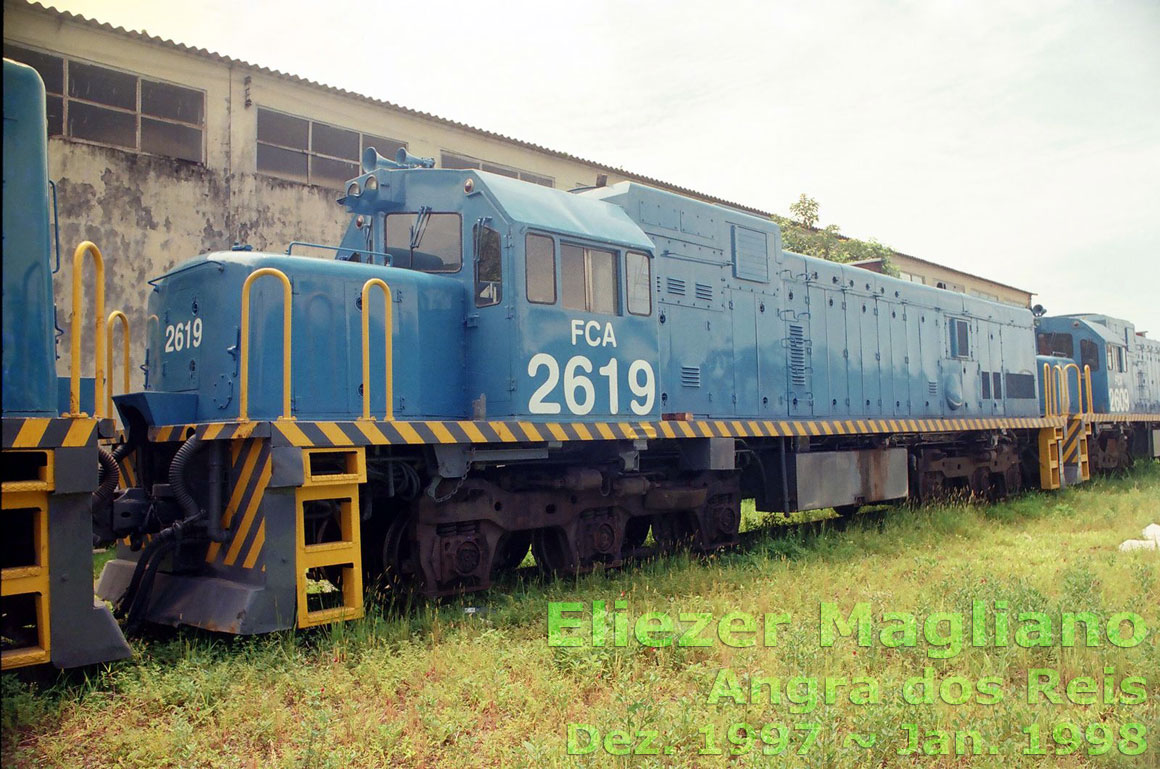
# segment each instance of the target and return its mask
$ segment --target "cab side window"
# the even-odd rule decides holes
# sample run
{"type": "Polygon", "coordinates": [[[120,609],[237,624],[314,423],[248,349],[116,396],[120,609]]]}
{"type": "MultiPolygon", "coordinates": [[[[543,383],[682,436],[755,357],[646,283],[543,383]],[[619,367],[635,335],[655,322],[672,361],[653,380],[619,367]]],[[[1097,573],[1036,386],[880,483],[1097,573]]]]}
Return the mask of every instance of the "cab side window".
{"type": "Polygon", "coordinates": [[[500,233],[481,222],[476,224],[476,264],[475,303],[478,308],[499,304],[502,300],[502,254],[500,233]]]}
{"type": "Polygon", "coordinates": [[[648,255],[640,252],[629,251],[626,256],[627,308],[630,314],[647,315],[651,314],[651,265],[648,255]]]}
{"type": "Polygon", "coordinates": [[[526,256],[525,270],[526,278],[526,292],[528,300],[533,303],[552,304],[556,303],[557,293],[553,239],[542,235],[530,234],[526,238],[525,246],[526,256]]]}
{"type": "Polygon", "coordinates": [[[619,287],[616,254],[611,251],[570,244],[561,244],[561,289],[563,306],[568,309],[607,314],[619,314],[619,287]]]}
{"type": "Polygon", "coordinates": [[[1099,370],[1100,357],[1098,353],[1098,347],[1092,340],[1080,339],[1081,363],[1081,367],[1085,366],[1089,367],[1093,372],[1099,370]]]}

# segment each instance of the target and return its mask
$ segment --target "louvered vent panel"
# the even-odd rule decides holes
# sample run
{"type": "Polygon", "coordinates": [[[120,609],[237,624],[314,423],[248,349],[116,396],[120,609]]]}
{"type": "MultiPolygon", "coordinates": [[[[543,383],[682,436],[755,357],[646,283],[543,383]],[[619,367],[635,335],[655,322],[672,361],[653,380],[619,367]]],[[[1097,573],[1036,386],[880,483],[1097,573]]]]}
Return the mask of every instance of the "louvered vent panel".
{"type": "Polygon", "coordinates": [[[796,387],[804,387],[806,383],[806,361],[804,331],[803,326],[791,324],[789,339],[790,367],[791,384],[796,387]]]}
{"type": "Polygon", "coordinates": [[[681,382],[682,386],[699,388],[701,385],[701,371],[699,367],[686,366],[682,366],[681,371],[681,382]]]}
{"type": "Polygon", "coordinates": [[[695,295],[696,299],[704,301],[711,301],[713,298],[713,290],[710,285],[699,283],[695,283],[695,295]]]}
{"type": "Polygon", "coordinates": [[[680,296],[684,296],[686,293],[686,281],[673,277],[669,277],[667,280],[667,290],[669,294],[680,296]]]}
{"type": "Polygon", "coordinates": [[[932,380],[928,380],[928,394],[932,396],[937,395],[938,389],[937,382],[932,380]]]}

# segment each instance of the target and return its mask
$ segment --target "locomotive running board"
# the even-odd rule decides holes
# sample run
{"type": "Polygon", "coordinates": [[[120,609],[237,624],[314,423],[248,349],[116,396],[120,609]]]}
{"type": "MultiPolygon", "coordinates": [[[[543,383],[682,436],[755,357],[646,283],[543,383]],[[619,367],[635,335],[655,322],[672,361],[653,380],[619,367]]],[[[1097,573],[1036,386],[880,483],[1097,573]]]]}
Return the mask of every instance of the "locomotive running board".
{"type": "Polygon", "coordinates": [[[1010,429],[1036,429],[1065,426],[1064,417],[1024,418],[783,420],[727,420],[587,422],[473,421],[301,421],[281,420],[270,422],[188,424],[150,428],[150,439],[160,442],[182,440],[195,433],[205,439],[248,436],[271,436],[274,446],[319,447],[382,445],[485,444],[652,439],[693,439],[723,437],[781,437],[849,435],[942,433],[1010,429]]]}

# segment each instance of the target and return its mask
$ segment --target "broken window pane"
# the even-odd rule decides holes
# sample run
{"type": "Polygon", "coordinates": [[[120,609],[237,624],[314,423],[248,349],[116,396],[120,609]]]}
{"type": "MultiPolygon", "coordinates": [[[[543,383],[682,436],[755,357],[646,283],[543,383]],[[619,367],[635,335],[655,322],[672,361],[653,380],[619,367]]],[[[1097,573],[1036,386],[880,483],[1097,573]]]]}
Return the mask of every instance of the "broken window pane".
{"type": "Polygon", "coordinates": [[[63,134],[63,97],[50,95],[46,97],[46,105],[48,136],[55,136],[63,134]]]}
{"type": "Polygon", "coordinates": [[[394,159],[398,150],[407,146],[405,142],[401,142],[396,140],[367,134],[362,134],[362,145],[364,152],[367,147],[374,147],[379,155],[386,158],[394,159]]]}
{"type": "MultiPolygon", "coordinates": [[[[340,158],[358,159],[359,153],[359,135],[354,132],[315,122],[313,128],[311,150],[313,152],[340,158]]],[[[356,174],[351,174],[348,178],[356,174]]]]}
{"type": "Polygon", "coordinates": [[[310,179],[312,183],[337,189],[343,189],[347,181],[359,175],[358,164],[345,162],[323,157],[312,156],[310,160],[310,179]]]}
{"type": "Polygon", "coordinates": [[[112,70],[102,67],[71,61],[69,69],[69,96],[129,110],[137,110],[137,76],[112,70]]]}
{"type": "Polygon", "coordinates": [[[257,167],[259,171],[306,183],[308,179],[307,172],[307,155],[303,152],[285,149],[264,144],[257,144],[257,167]]]}
{"type": "Polygon", "coordinates": [[[176,120],[197,125],[202,125],[204,97],[200,91],[142,79],[141,84],[141,110],[143,114],[176,120]]]}
{"type": "Polygon", "coordinates": [[[3,48],[3,56],[33,67],[40,75],[49,94],[63,94],[63,58],[4,43],[3,48]]]}
{"type": "Polygon", "coordinates": [[[586,310],[585,269],[584,248],[568,244],[561,244],[561,276],[562,304],[566,309],[586,310]]]}
{"type": "MultiPolygon", "coordinates": [[[[257,138],[259,142],[264,142],[301,150],[307,150],[309,123],[303,119],[259,108],[257,124],[257,138]]],[[[305,157],[302,161],[303,173],[305,169],[305,157]]]]}
{"type": "Polygon", "coordinates": [[[475,302],[477,307],[492,306],[502,302],[502,258],[501,237],[497,231],[485,225],[479,235],[478,253],[476,257],[476,275],[475,302]]]}
{"type": "Polygon", "coordinates": [[[156,120],[146,117],[141,118],[141,150],[200,163],[202,159],[202,130],[195,128],[156,120]]]}
{"type": "Polygon", "coordinates": [[[132,149],[136,149],[136,115],[117,111],[73,101],[69,104],[68,133],[73,137],[132,149]]]}

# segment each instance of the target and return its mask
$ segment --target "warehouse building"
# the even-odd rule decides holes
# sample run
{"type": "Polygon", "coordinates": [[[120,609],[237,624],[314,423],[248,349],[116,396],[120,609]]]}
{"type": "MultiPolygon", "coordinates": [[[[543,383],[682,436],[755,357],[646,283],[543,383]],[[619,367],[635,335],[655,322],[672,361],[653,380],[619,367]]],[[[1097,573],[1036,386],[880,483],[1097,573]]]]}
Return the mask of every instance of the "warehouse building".
{"type": "MultiPolygon", "coordinates": [[[[261,250],[284,251],[292,241],[336,244],[347,226],[345,212],[334,201],[345,180],[357,175],[360,153],[370,145],[389,157],[401,146],[416,156],[434,157],[441,168],[477,168],[562,189],[631,179],[766,217],[768,213],[536,145],[173,42],[19,0],[4,1],[4,56],[35,66],[48,88],[50,178],[56,179],[61,243],[66,252],[82,240],[93,240],[106,253],[108,308],[124,308],[132,323],[134,360],[143,360],[144,307],[149,280],[193,255],[244,243],[261,250]]],[[[990,281],[960,273],[954,287],[1009,299],[990,281]]],[[[60,327],[70,328],[68,281],[57,281],[60,327]]],[[[92,339],[86,334],[83,347],[91,358],[92,339]]],[[[301,251],[324,257],[325,251],[305,248],[301,251]]],[[[134,388],[141,385],[139,372],[134,372],[134,388]]]]}

